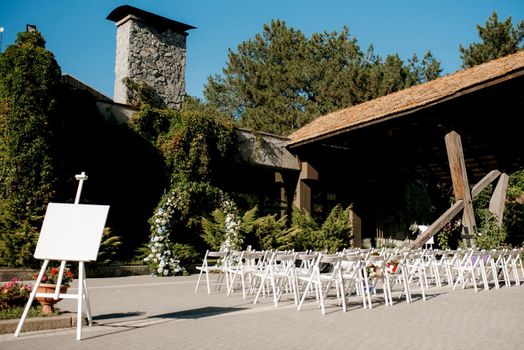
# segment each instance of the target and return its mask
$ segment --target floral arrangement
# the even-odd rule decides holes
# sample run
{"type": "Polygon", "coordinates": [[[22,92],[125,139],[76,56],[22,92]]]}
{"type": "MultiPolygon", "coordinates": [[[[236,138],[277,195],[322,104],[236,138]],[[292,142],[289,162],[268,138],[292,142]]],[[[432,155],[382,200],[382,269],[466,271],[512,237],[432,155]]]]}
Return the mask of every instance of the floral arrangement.
{"type": "Polygon", "coordinates": [[[173,244],[169,237],[171,230],[171,218],[179,207],[182,200],[182,194],[177,192],[176,190],[172,190],[164,197],[159,206],[155,211],[153,216],[150,221],[151,225],[151,229],[150,240],[147,246],[150,253],[143,259],[150,267],[154,276],[172,276],[182,273],[186,270],[180,266],[180,261],[172,254],[173,244]]]}
{"type": "Polygon", "coordinates": [[[236,205],[233,200],[227,199],[224,194],[220,197],[222,199],[220,204],[221,208],[225,215],[225,236],[223,241],[220,247],[220,251],[227,253],[232,250],[240,250],[243,243],[240,234],[241,219],[236,205]]]}
{"type": "MultiPolygon", "coordinates": [[[[371,262],[367,262],[366,264],[366,268],[367,276],[371,278],[381,277],[383,274],[383,268],[381,265],[375,264],[371,262]]],[[[379,256],[379,253],[376,251],[374,251],[369,255],[374,256],[379,256]]]]}
{"type": "MultiPolygon", "coordinates": [[[[41,283],[51,284],[56,285],[58,278],[59,272],[59,268],[57,267],[50,267],[52,268],[47,268],[42,278],[41,283]]],[[[69,269],[65,269],[63,274],[62,279],[61,285],[69,286],[72,282],[74,278],[74,274],[69,269]]],[[[35,274],[35,280],[38,276],[38,274],[35,274]]]]}
{"type": "MultiPolygon", "coordinates": [[[[151,226],[150,232],[150,239],[145,249],[147,253],[144,260],[149,266],[154,276],[170,276],[183,274],[187,271],[180,264],[180,260],[174,256],[174,244],[170,239],[170,235],[172,231],[172,219],[175,214],[180,215],[184,215],[190,198],[191,192],[194,188],[190,186],[176,186],[167,193],[163,197],[149,222],[151,226]]],[[[217,189],[217,193],[220,205],[220,210],[225,214],[225,237],[221,240],[220,251],[227,251],[241,249],[242,240],[240,232],[241,220],[235,203],[230,199],[221,190],[217,189]]]]}
{"type": "Polygon", "coordinates": [[[386,269],[385,267],[386,272],[390,274],[394,274],[397,273],[398,269],[399,261],[397,260],[391,260],[386,263],[386,269]]]}
{"type": "Polygon", "coordinates": [[[27,301],[29,297],[31,290],[31,286],[22,284],[19,279],[13,278],[12,280],[4,284],[4,286],[0,288],[0,310],[4,310],[9,309],[13,307],[23,306],[27,301]]]}
{"type": "Polygon", "coordinates": [[[381,277],[383,274],[383,270],[381,266],[373,264],[374,263],[368,262],[366,265],[366,269],[368,277],[372,278],[381,277]]]}

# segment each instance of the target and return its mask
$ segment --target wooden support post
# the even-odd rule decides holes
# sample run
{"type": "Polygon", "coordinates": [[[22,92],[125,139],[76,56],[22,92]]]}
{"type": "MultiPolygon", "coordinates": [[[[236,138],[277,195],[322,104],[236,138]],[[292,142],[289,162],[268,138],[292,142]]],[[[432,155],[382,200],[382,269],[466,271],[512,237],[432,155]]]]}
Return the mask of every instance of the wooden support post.
{"type": "Polygon", "coordinates": [[[282,173],[278,172],[275,172],[275,183],[279,186],[280,190],[279,206],[280,208],[280,217],[281,217],[285,216],[287,212],[287,208],[289,205],[286,194],[284,181],[282,173]]]}
{"type": "Polygon", "coordinates": [[[504,209],[505,207],[506,193],[508,185],[508,175],[503,172],[500,177],[495,189],[493,193],[489,204],[489,208],[490,212],[496,216],[499,227],[502,225],[504,209]]]}
{"type": "Polygon", "coordinates": [[[303,209],[311,213],[312,209],[312,194],[311,187],[308,183],[308,181],[313,180],[318,180],[318,172],[310,163],[306,162],[301,162],[301,171],[295,192],[294,201],[294,205],[300,209],[303,209]]]}
{"type": "Polygon", "coordinates": [[[297,184],[297,188],[296,189],[293,203],[297,208],[306,210],[307,212],[311,213],[312,207],[312,201],[311,199],[312,195],[311,188],[304,180],[299,180],[297,184]]]}
{"type": "Polygon", "coordinates": [[[455,198],[457,201],[462,200],[464,205],[463,220],[464,234],[464,240],[467,246],[472,246],[471,234],[472,236],[475,232],[476,226],[472,203],[471,193],[469,187],[463,151],[460,135],[454,131],[453,131],[445,135],[445,141],[450,168],[455,198]]]}
{"type": "Polygon", "coordinates": [[[411,244],[411,248],[418,248],[423,246],[427,240],[431,237],[437,232],[448,222],[456,216],[460,211],[464,209],[464,200],[459,200],[454,204],[432,224],[411,244]]]}
{"type": "Polygon", "coordinates": [[[353,235],[351,247],[361,247],[362,245],[362,221],[359,215],[352,209],[351,209],[349,214],[350,216],[350,220],[352,224],[352,231],[353,235]]]}
{"type": "Polygon", "coordinates": [[[475,198],[489,185],[501,174],[500,171],[496,170],[492,170],[486,175],[476,184],[473,187],[471,193],[472,198],[475,198]]]}
{"type": "Polygon", "coordinates": [[[295,187],[297,186],[298,177],[298,173],[286,172],[275,172],[275,180],[276,184],[280,187],[280,213],[281,217],[288,215],[287,216],[289,221],[291,219],[292,209],[292,205],[295,187]]]}

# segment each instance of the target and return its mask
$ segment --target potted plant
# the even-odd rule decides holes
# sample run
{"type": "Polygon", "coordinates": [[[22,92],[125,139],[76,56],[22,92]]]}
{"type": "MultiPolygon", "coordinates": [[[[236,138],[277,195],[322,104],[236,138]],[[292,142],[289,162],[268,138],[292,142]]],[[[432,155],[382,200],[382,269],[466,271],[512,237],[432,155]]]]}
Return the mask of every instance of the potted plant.
{"type": "MultiPolygon", "coordinates": [[[[59,268],[55,267],[51,267],[46,270],[38,287],[38,293],[49,293],[53,294],[55,291],[59,273],[59,268]]],[[[62,300],[60,298],[56,300],[51,297],[38,297],[37,295],[36,299],[41,303],[42,307],[42,315],[48,315],[54,313],[54,305],[58,302],[62,300]]],[[[73,280],[74,276],[72,272],[68,269],[65,269],[62,279],[60,289],[60,293],[62,294],[66,293],[68,288],[73,280]]]]}

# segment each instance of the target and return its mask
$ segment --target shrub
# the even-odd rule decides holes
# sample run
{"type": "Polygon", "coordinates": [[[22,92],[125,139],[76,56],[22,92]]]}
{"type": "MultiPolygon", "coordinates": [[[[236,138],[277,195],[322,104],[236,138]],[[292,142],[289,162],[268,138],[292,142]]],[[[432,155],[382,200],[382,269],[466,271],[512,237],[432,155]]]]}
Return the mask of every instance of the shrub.
{"type": "Polygon", "coordinates": [[[274,249],[284,250],[293,248],[293,243],[285,233],[286,223],[286,218],[281,216],[280,220],[276,218],[276,214],[272,215],[269,215],[262,217],[256,219],[253,224],[255,235],[258,240],[260,248],[265,250],[274,249]]]}
{"type": "Polygon", "coordinates": [[[35,249],[39,234],[35,227],[31,225],[26,221],[18,228],[13,232],[8,233],[8,232],[3,233],[0,240],[0,264],[10,267],[34,267],[38,266],[38,262],[32,257],[35,249]]]}
{"type": "Polygon", "coordinates": [[[106,227],[103,231],[102,241],[100,245],[97,259],[96,263],[102,265],[108,265],[114,261],[119,249],[122,244],[121,237],[113,235],[110,228],[106,227]]]}
{"type": "Polygon", "coordinates": [[[177,243],[173,243],[173,256],[175,256],[179,259],[180,263],[186,270],[190,272],[195,269],[193,267],[201,262],[201,257],[200,255],[194,246],[187,244],[177,243]]]}
{"type": "Polygon", "coordinates": [[[493,249],[502,247],[506,237],[506,231],[503,225],[499,226],[495,215],[491,213],[488,209],[484,209],[479,211],[480,216],[481,220],[480,224],[477,228],[477,233],[474,240],[475,242],[475,247],[479,249],[493,249]]]}

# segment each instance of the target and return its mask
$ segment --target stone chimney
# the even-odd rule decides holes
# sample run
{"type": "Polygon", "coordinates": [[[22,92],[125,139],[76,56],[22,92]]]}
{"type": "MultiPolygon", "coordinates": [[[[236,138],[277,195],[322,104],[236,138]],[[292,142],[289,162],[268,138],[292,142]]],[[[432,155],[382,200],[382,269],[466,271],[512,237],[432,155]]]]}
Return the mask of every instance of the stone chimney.
{"type": "Polygon", "coordinates": [[[115,73],[114,102],[129,104],[132,99],[132,94],[123,81],[126,77],[137,83],[145,82],[153,89],[160,104],[171,109],[181,109],[185,93],[186,38],[189,33],[185,31],[196,28],[128,5],[115,8],[106,18],[116,23],[117,35],[115,73]]]}

